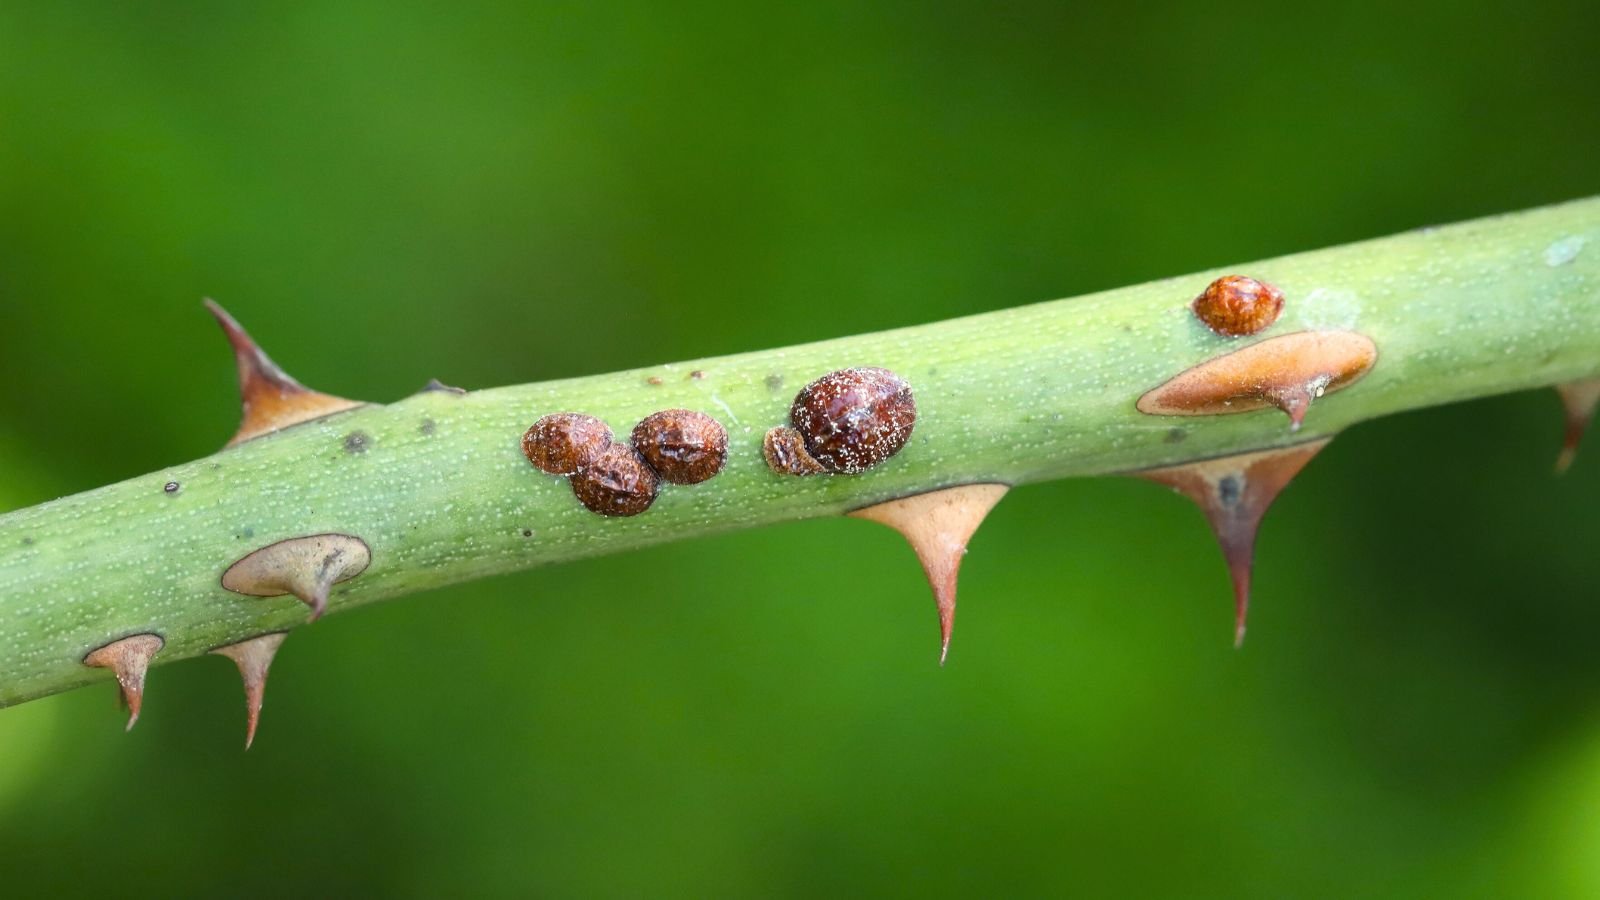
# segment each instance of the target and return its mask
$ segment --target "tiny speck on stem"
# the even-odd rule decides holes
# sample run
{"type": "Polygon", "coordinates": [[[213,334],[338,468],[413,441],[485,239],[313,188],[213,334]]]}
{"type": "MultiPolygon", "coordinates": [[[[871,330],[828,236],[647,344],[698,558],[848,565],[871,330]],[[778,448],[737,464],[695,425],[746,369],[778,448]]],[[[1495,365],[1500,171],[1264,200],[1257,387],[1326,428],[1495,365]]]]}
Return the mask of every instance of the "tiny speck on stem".
{"type": "Polygon", "coordinates": [[[180,483],[175,481],[170,481],[165,484],[163,488],[164,492],[168,495],[177,495],[181,489],[180,483]]]}

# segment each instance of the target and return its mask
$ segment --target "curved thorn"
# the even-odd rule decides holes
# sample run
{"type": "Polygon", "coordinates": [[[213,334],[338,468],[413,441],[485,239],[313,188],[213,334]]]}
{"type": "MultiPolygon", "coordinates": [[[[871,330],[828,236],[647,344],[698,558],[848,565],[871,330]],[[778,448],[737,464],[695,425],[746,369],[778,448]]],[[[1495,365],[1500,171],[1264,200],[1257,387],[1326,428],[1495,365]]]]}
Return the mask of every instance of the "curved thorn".
{"type": "Polygon", "coordinates": [[[259,548],[236,561],[222,574],[221,585],[228,590],[254,597],[270,597],[291,594],[310,607],[309,621],[314,622],[326,612],[331,588],[362,573],[371,562],[371,551],[367,543],[357,536],[337,533],[326,533],[287,539],[259,548]]]}
{"type": "Polygon", "coordinates": [[[239,670],[243,682],[247,706],[247,734],[244,749],[249,750],[256,734],[269,668],[287,633],[277,632],[262,635],[233,644],[217,648],[209,652],[232,659],[239,670]]]}
{"type": "Polygon", "coordinates": [[[970,538],[992,508],[1008,490],[1008,484],[980,483],[947,488],[888,501],[853,511],[847,515],[886,525],[901,533],[912,547],[921,563],[935,597],[941,636],[940,666],[947,660],[955,616],[959,568],[970,538]]]}
{"type": "Polygon", "coordinates": [[[459,395],[463,395],[467,393],[466,389],[446,384],[437,378],[430,378],[426,385],[422,389],[420,393],[441,392],[459,395]]]}
{"type": "Polygon", "coordinates": [[[164,646],[164,639],[157,635],[147,633],[134,635],[114,641],[88,653],[82,660],[85,666],[110,669],[118,682],[121,701],[130,712],[125,731],[130,731],[139,719],[147,670],[152,659],[164,646]]]}
{"type": "Polygon", "coordinates": [[[1555,386],[1564,407],[1565,428],[1563,446],[1556,461],[1555,472],[1558,476],[1566,472],[1574,460],[1583,436],[1597,406],[1600,402],[1600,378],[1569,382],[1555,386]]]}
{"type": "Polygon", "coordinates": [[[234,352],[243,411],[239,430],[225,446],[230,447],[254,438],[303,422],[362,405],[358,402],[310,390],[283,371],[254,341],[238,322],[213,300],[206,298],[204,304],[218,322],[234,352]]]}
{"type": "Polygon", "coordinates": [[[1345,388],[1362,378],[1377,361],[1377,347],[1369,337],[1353,331],[1303,331],[1267,339],[1202,362],[1141,395],[1135,407],[1146,415],[1182,416],[1239,414],[1271,405],[1289,415],[1292,431],[1298,430],[1313,400],[1345,388]]]}
{"type": "Polygon", "coordinates": [[[1234,647],[1242,646],[1248,613],[1255,542],[1261,520],[1277,496],[1331,438],[1325,438],[1293,446],[1212,459],[1134,473],[1185,494],[1199,506],[1206,517],[1221,548],[1232,581],[1235,603],[1234,647]]]}

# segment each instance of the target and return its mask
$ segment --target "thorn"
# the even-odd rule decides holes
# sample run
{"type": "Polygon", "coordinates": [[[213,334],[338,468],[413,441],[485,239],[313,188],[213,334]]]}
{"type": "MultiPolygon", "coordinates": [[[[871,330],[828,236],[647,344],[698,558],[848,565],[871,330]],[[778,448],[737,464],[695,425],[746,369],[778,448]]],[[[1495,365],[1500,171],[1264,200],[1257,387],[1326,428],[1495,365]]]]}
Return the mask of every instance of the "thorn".
{"type": "Polygon", "coordinates": [[[130,714],[124,731],[130,731],[139,719],[147,670],[152,659],[164,646],[164,639],[157,635],[147,633],[133,635],[107,644],[87,654],[83,660],[85,666],[111,669],[119,685],[121,701],[130,714]]]}
{"type": "Polygon", "coordinates": [[[240,428],[225,446],[229,447],[290,426],[362,405],[362,403],[310,390],[288,375],[264,353],[237,321],[213,300],[206,298],[204,304],[221,326],[235,354],[243,412],[240,428]]]}
{"type": "Polygon", "coordinates": [[[439,392],[463,395],[467,393],[466,389],[446,384],[436,378],[431,378],[420,393],[439,392]]]}
{"type": "Polygon", "coordinates": [[[256,550],[232,564],[222,575],[221,584],[226,589],[249,596],[268,597],[292,594],[312,609],[308,621],[314,622],[325,613],[331,586],[355,577],[365,570],[371,561],[370,547],[359,537],[336,533],[327,533],[283,540],[256,550]]]}
{"type": "Polygon", "coordinates": [[[936,601],[941,637],[940,666],[944,665],[949,651],[956,609],[958,572],[970,538],[993,507],[1009,489],[1008,485],[993,483],[977,483],[942,489],[892,500],[849,512],[850,516],[880,523],[900,532],[915,551],[930,584],[936,601]]]}
{"type": "Polygon", "coordinates": [[[1270,392],[1267,399],[1290,418],[1290,432],[1298,432],[1302,426],[1313,399],[1312,392],[1303,386],[1296,385],[1283,390],[1270,392]]]}
{"type": "Polygon", "coordinates": [[[256,734],[268,671],[274,657],[286,636],[286,631],[266,634],[212,650],[212,654],[224,656],[234,661],[243,681],[247,707],[247,733],[245,749],[249,750],[256,734]]]}
{"type": "Polygon", "coordinates": [[[1554,386],[1561,398],[1565,413],[1565,432],[1563,445],[1555,466],[1557,476],[1566,472],[1574,460],[1584,433],[1600,400],[1600,378],[1574,381],[1554,386]]]}
{"type": "Polygon", "coordinates": [[[1147,415],[1174,416],[1221,415],[1248,412],[1272,405],[1289,416],[1291,431],[1298,431],[1313,400],[1347,387],[1365,375],[1377,361],[1377,347],[1369,337],[1352,331],[1303,331],[1261,341],[1198,364],[1142,395],[1135,406],[1147,415]]]}
{"type": "Polygon", "coordinates": [[[1145,478],[1169,486],[1192,499],[1206,516],[1222,550],[1233,585],[1236,613],[1234,643],[1236,648],[1243,644],[1250,596],[1254,546],[1260,522],[1277,496],[1331,438],[1326,438],[1293,446],[1217,458],[1136,473],[1145,478]]]}

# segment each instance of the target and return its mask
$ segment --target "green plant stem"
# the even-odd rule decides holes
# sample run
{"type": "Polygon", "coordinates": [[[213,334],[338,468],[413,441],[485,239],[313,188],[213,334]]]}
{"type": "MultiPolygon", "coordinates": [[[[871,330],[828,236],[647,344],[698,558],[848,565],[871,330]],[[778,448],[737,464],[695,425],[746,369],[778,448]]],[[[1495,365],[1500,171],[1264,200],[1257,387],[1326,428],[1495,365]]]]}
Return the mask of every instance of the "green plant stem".
{"type": "MultiPolygon", "coordinates": [[[[1600,375],[1600,197],[969,318],[794,347],[598,376],[454,394],[433,391],[308,422],[189,463],[0,517],[0,707],[110,677],[80,664],[86,652],[125,635],[153,631],[167,640],[158,665],[253,636],[303,626],[306,608],[292,597],[251,599],[221,588],[220,573],[244,554],[280,539],[322,532],[357,534],[373,548],[370,569],[334,590],[330,612],[495,573],[783,520],[832,515],[890,498],[973,481],[1011,483],[1128,471],[1304,441],[1389,413],[1600,375]],[[650,511],[629,519],[602,518],[578,506],[565,480],[533,470],[518,450],[521,433],[542,414],[569,409],[599,416],[622,436],[643,416],[671,406],[703,410],[725,423],[731,436],[728,466],[716,479],[693,487],[667,485],[650,511]],[[1199,362],[1258,339],[1305,329],[1356,329],[1377,342],[1379,362],[1362,381],[1317,401],[1298,434],[1275,409],[1212,417],[1151,417],[1134,410],[1139,395],[1199,362]],[[920,414],[912,441],[898,456],[862,475],[800,478],[774,475],[761,459],[762,434],[784,421],[795,391],[824,372],[854,365],[888,366],[913,384],[920,414]],[[1282,319],[1257,338],[1224,340],[1199,325],[1186,305],[1212,278],[1232,271],[1271,281],[1289,297],[1282,319]]],[[[278,347],[277,358],[292,364],[295,348],[278,347]]]]}

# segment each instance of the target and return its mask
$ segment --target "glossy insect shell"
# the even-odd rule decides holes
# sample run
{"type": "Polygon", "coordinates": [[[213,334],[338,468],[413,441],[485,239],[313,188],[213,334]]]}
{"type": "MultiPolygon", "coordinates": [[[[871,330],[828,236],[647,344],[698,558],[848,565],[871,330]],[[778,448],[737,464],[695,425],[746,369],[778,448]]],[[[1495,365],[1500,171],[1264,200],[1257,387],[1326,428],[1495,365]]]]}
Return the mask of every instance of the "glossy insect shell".
{"type": "Polygon", "coordinates": [[[528,429],[522,440],[522,448],[525,455],[534,466],[550,474],[570,475],[599,458],[612,443],[612,433],[608,426],[594,417],[572,412],[564,412],[544,416],[528,429]]]}
{"type": "Polygon", "coordinates": [[[647,510],[655,500],[658,489],[658,476],[633,448],[625,444],[612,443],[597,459],[574,474],[571,479],[572,492],[587,509],[604,516],[625,517],[637,515],[647,510]]]}
{"type": "Polygon", "coordinates": [[[1190,304],[1194,314],[1209,328],[1218,334],[1231,337],[1254,334],[1268,327],[1276,321],[1284,306],[1284,294],[1271,284],[1241,275],[1228,275],[1215,280],[1190,304]]]}
{"type": "Polygon", "coordinates": [[[840,473],[859,473],[895,455],[909,441],[916,419],[916,409],[911,387],[895,373],[878,367],[858,367],[832,372],[805,386],[791,406],[791,425],[800,434],[810,455],[828,471],[840,473]]]}
{"type": "Polygon", "coordinates": [[[728,445],[728,432],[719,422],[704,413],[683,409],[669,409],[652,414],[638,423],[631,433],[632,445],[663,480],[676,484],[696,484],[707,480],[718,474],[726,462],[728,445]]]}

